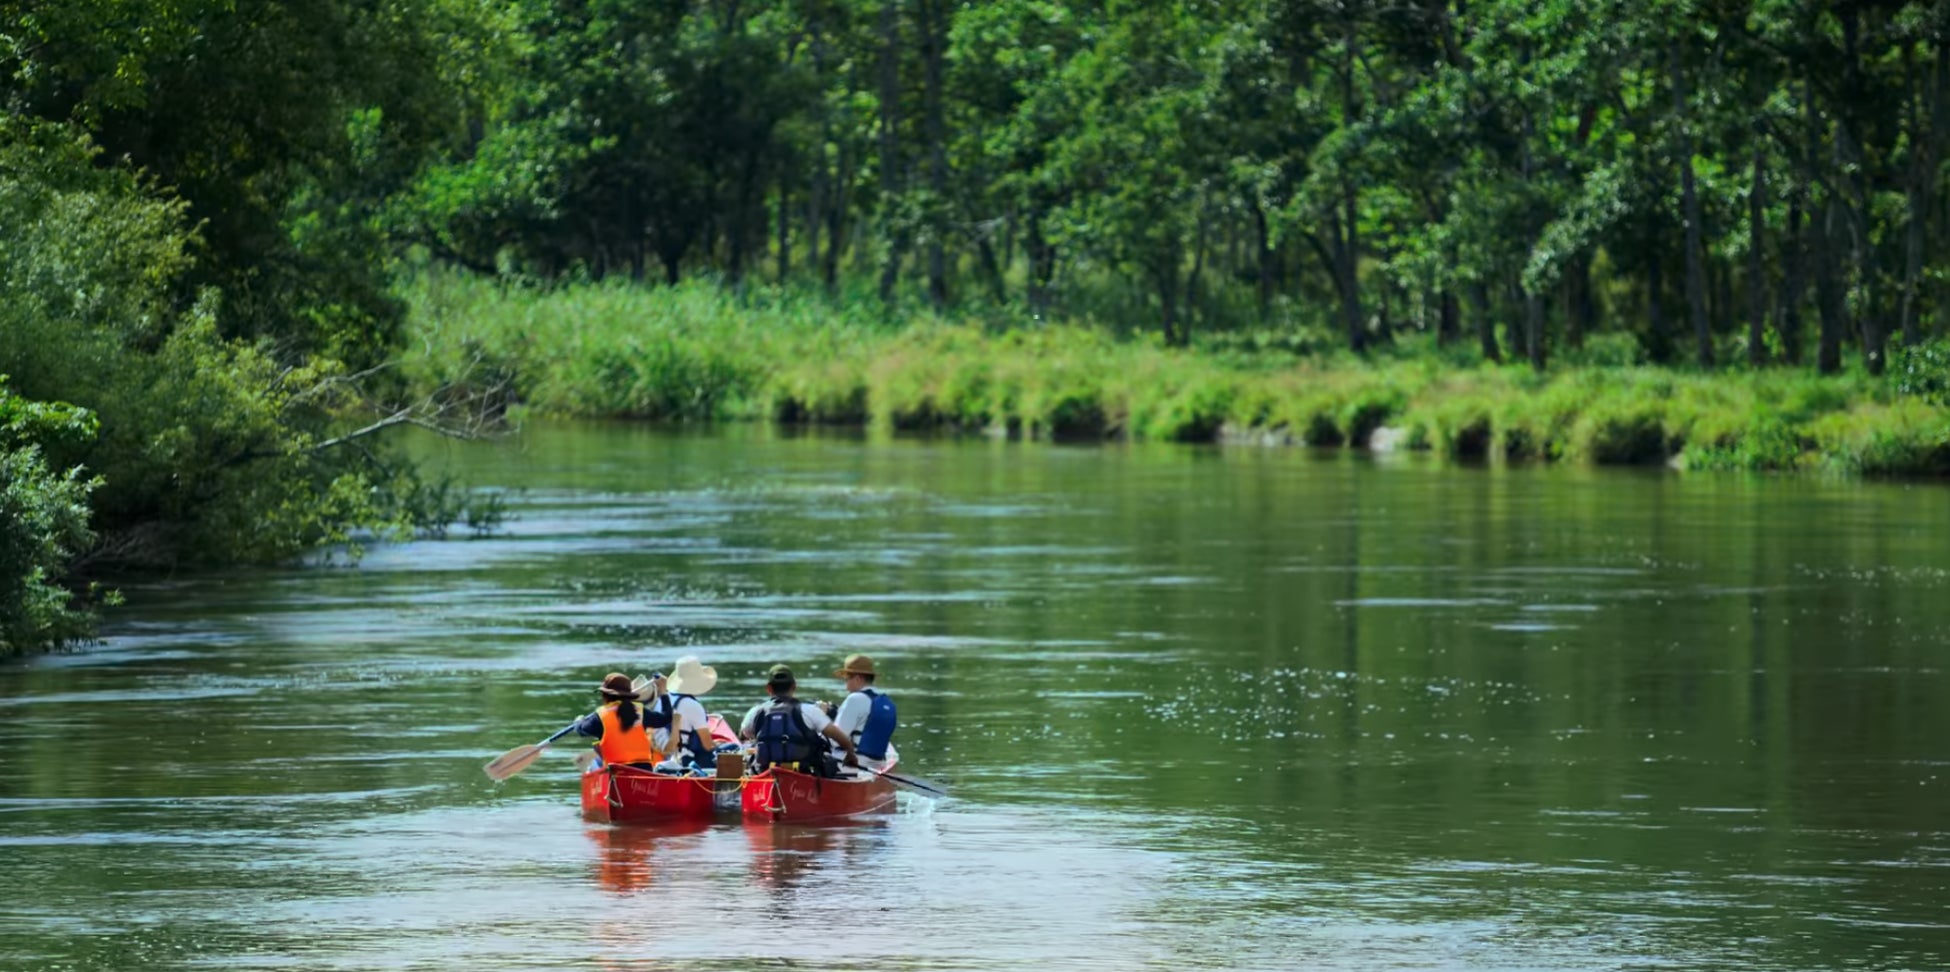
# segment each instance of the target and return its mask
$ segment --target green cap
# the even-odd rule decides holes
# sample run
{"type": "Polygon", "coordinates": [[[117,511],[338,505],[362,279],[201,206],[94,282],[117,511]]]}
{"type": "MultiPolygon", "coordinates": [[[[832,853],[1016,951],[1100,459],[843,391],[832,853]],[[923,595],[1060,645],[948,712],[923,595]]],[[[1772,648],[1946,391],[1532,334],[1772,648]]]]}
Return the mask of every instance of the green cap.
{"type": "Polygon", "coordinates": [[[779,683],[797,681],[789,667],[783,664],[776,664],[769,669],[767,675],[768,682],[779,683]]]}

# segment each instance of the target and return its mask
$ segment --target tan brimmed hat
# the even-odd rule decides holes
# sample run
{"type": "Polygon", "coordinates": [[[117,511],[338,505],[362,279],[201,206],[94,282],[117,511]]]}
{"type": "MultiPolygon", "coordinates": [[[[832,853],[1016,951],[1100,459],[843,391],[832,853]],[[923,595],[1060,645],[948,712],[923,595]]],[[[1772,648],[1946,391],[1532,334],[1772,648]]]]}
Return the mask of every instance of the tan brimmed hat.
{"type": "Polygon", "coordinates": [[[844,678],[849,675],[876,675],[872,659],[864,654],[855,654],[847,657],[841,668],[833,672],[834,677],[844,678]]]}
{"type": "Polygon", "coordinates": [[[714,668],[702,665],[695,655],[678,658],[666,683],[667,690],[672,693],[699,696],[709,693],[715,686],[717,676],[714,668]]]}

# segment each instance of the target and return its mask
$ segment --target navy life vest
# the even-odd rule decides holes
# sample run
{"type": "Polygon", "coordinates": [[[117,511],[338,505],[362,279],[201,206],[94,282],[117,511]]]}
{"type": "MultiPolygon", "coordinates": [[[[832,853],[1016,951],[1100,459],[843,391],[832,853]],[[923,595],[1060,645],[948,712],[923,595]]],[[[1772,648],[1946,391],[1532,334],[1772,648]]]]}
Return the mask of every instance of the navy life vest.
{"type": "Polygon", "coordinates": [[[889,696],[867,686],[860,691],[869,697],[871,704],[868,717],[860,730],[853,734],[857,752],[861,757],[877,760],[885,760],[892,736],[897,726],[897,713],[895,704],[889,696]]]}
{"type": "MultiPolygon", "coordinates": [[[[696,765],[707,768],[716,767],[715,754],[711,748],[705,745],[703,733],[706,727],[702,725],[694,726],[686,724],[679,736],[678,745],[685,751],[691,754],[696,765]]],[[[679,704],[685,700],[695,700],[696,696],[688,694],[674,693],[670,696],[670,713],[674,715],[679,704]]]]}
{"type": "Polygon", "coordinates": [[[755,767],[759,772],[775,764],[797,764],[802,770],[813,771],[821,761],[825,748],[818,735],[807,725],[796,697],[774,697],[770,704],[760,710],[754,719],[755,767]]]}

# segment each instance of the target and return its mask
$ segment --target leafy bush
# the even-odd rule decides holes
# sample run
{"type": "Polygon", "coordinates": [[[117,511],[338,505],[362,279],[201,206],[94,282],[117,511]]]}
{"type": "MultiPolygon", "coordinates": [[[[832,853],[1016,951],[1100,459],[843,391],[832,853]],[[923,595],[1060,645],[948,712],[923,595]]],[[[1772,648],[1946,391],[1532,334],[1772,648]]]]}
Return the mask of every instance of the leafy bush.
{"type": "Polygon", "coordinates": [[[1899,394],[1917,397],[1932,404],[1943,405],[1950,401],[1950,340],[1939,339],[1911,346],[1895,348],[1891,354],[1886,374],[1899,394]]]}
{"type": "Polygon", "coordinates": [[[89,522],[88,496],[99,482],[85,477],[77,466],[58,472],[50,468],[42,452],[43,443],[85,444],[95,435],[96,423],[91,413],[62,404],[27,401],[8,391],[0,377],[0,654],[21,653],[85,637],[93,630],[87,597],[78,597],[59,582],[73,557],[95,541],[89,522]]]}
{"type": "Polygon", "coordinates": [[[349,447],[344,432],[369,420],[354,376],[337,361],[295,354],[275,344],[224,339],[217,330],[220,295],[207,290],[185,306],[177,301],[178,279],[197,245],[180,204],[123,169],[98,166],[88,141],[59,126],[8,125],[0,148],[0,302],[0,372],[15,375],[13,391],[24,400],[72,402],[94,416],[100,431],[87,443],[60,437],[40,441],[40,458],[52,470],[85,466],[94,526],[102,535],[98,559],[124,565],[269,561],[368,535],[393,536],[440,525],[466,505],[423,485],[412,469],[366,438],[349,447]]]}

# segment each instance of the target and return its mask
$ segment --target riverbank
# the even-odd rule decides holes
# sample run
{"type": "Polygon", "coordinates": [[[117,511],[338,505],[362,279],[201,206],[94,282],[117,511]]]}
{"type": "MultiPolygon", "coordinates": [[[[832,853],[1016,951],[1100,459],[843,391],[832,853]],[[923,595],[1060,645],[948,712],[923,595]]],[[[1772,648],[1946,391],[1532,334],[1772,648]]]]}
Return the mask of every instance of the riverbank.
{"type": "Polygon", "coordinates": [[[1950,408],[1901,391],[1897,381],[1856,371],[1826,377],[1799,370],[1697,372],[1635,365],[1568,361],[1543,374],[1412,343],[1366,359],[1340,353],[1293,353],[1274,341],[1232,340],[1182,350],[1084,325],[1042,324],[1014,328],[972,312],[950,319],[920,308],[889,315],[877,304],[766,291],[738,297],[707,281],[668,289],[596,284],[530,291],[458,274],[435,273],[411,281],[408,376],[424,385],[456,380],[506,385],[516,414],[673,420],[759,420],[1003,431],[1033,438],[1234,441],[1427,449],[1449,456],[1672,465],[1689,469],[1821,469],[1869,475],[1950,474],[1950,408]]]}

